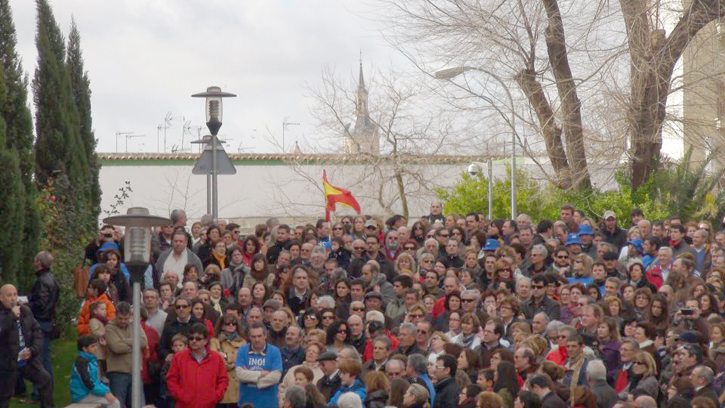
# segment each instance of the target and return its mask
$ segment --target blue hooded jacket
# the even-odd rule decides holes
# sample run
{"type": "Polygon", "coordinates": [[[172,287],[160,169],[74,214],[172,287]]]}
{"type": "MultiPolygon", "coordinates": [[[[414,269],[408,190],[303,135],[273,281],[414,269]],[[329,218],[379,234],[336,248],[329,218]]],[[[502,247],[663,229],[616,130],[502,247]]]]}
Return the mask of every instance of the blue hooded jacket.
{"type": "Polygon", "coordinates": [[[360,398],[363,403],[363,408],[366,395],[366,390],[364,384],[357,378],[352,385],[348,387],[343,386],[333,395],[328,404],[329,405],[337,405],[337,402],[341,395],[345,393],[350,392],[357,394],[360,398]]]}
{"type": "Polygon", "coordinates": [[[110,392],[110,388],[100,381],[97,357],[81,350],[78,357],[72,367],[72,371],[70,379],[70,387],[71,397],[73,402],[79,402],[90,394],[103,397],[110,392]]]}

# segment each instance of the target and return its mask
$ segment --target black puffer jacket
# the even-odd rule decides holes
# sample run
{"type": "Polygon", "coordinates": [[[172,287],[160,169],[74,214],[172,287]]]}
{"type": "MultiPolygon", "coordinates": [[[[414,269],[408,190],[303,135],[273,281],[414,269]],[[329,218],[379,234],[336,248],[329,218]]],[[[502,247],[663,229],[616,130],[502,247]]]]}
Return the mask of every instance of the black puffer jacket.
{"type": "MultiPolygon", "coordinates": [[[[0,373],[12,372],[17,370],[17,359],[19,351],[19,335],[16,326],[17,319],[12,311],[0,304],[0,373]]],[[[43,341],[43,334],[29,307],[22,305],[21,310],[20,320],[24,335],[26,347],[30,348],[32,355],[32,359],[38,358],[41,354],[43,341]]]]}
{"type": "Polygon", "coordinates": [[[57,281],[49,269],[41,269],[36,272],[36,280],[31,290],[29,298],[29,306],[36,320],[49,321],[53,319],[59,296],[60,287],[57,281]]]}
{"type": "Polygon", "coordinates": [[[377,390],[367,394],[363,405],[367,408],[383,408],[387,405],[388,397],[387,393],[383,390],[377,390]]]}

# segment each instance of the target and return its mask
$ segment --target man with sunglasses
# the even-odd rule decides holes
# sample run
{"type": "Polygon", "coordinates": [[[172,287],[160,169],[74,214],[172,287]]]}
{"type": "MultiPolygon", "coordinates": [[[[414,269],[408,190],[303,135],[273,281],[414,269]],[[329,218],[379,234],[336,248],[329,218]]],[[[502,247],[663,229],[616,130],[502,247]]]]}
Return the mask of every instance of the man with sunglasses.
{"type": "Polygon", "coordinates": [[[550,320],[559,320],[560,316],[560,305],[555,301],[547,296],[546,293],[547,279],[545,275],[536,275],[531,279],[532,292],[532,296],[521,304],[521,308],[522,312],[529,321],[539,312],[544,312],[550,320]]]}
{"type": "Polygon", "coordinates": [[[164,327],[162,336],[159,343],[158,349],[159,357],[170,361],[173,356],[172,349],[172,338],[177,334],[189,335],[188,334],[193,324],[197,322],[192,315],[191,310],[191,302],[186,297],[178,297],[174,302],[175,319],[167,321],[164,327]]]}
{"type": "Polygon", "coordinates": [[[197,322],[190,328],[188,337],[189,343],[188,348],[174,355],[166,380],[168,390],[175,401],[175,407],[182,408],[214,408],[218,402],[222,400],[229,384],[229,379],[223,358],[216,352],[209,349],[209,334],[205,325],[197,322]]]}

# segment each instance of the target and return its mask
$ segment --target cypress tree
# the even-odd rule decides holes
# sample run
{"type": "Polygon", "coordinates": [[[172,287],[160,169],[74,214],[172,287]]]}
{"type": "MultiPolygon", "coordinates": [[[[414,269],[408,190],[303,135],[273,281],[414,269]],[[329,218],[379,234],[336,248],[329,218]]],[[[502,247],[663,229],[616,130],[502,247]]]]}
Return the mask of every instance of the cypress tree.
{"type": "MultiPolygon", "coordinates": [[[[12,196],[21,206],[23,216],[18,217],[15,227],[20,227],[21,232],[16,234],[15,240],[21,243],[22,248],[19,254],[21,263],[20,270],[25,271],[18,276],[22,287],[33,281],[33,261],[37,248],[37,244],[40,228],[40,221],[36,204],[37,190],[33,178],[35,159],[33,148],[33,139],[32,116],[27,104],[27,92],[28,80],[16,50],[17,40],[9,0],[0,0],[0,75],[4,76],[5,95],[0,98],[0,120],[4,121],[4,146],[8,149],[5,153],[12,153],[17,160],[22,188],[12,196]]],[[[4,180],[0,188],[8,188],[5,192],[13,190],[13,183],[5,184],[4,180]]],[[[3,161],[6,171],[10,171],[14,166],[3,161]]]]}
{"type": "MultiPolygon", "coordinates": [[[[7,141],[7,126],[4,118],[0,115],[0,225],[4,225],[0,232],[0,280],[16,283],[22,268],[22,242],[23,222],[23,206],[24,190],[21,178],[20,162],[17,156],[10,148],[6,147],[7,141]]],[[[0,70],[0,101],[6,101],[8,94],[4,70],[0,70]]]]}
{"type": "Polygon", "coordinates": [[[75,105],[79,115],[80,125],[79,132],[81,141],[83,145],[89,170],[87,177],[89,185],[90,201],[90,208],[93,216],[96,220],[100,213],[101,189],[99,183],[99,168],[96,151],[96,141],[92,127],[90,79],[84,69],[84,63],[80,46],[80,34],[73,18],[69,37],[67,55],[67,64],[70,75],[73,97],[75,105]]]}
{"type": "MultiPolygon", "coordinates": [[[[37,22],[36,45],[38,53],[38,64],[33,81],[34,99],[36,110],[36,175],[40,185],[46,185],[50,179],[63,175],[69,179],[69,185],[82,190],[84,186],[73,183],[83,180],[79,170],[84,167],[85,155],[79,136],[79,116],[73,100],[70,75],[65,64],[65,53],[64,40],[47,0],[37,0],[37,22]]],[[[87,198],[83,196],[75,198],[87,198]]]]}

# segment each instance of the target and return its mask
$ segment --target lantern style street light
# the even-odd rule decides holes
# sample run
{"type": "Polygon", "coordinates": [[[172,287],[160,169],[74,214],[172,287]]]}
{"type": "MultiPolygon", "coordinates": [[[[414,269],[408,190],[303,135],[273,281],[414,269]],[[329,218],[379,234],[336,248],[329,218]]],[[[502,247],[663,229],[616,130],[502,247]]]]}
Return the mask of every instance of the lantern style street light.
{"type": "Polygon", "coordinates": [[[106,224],[126,227],[124,239],[124,260],[131,273],[131,278],[133,290],[132,363],[132,408],[142,408],[141,354],[140,339],[141,327],[140,323],[141,319],[140,313],[141,301],[141,284],[144,280],[144,274],[149,265],[151,254],[151,227],[172,225],[171,219],[150,215],[147,208],[134,207],[127,210],[127,214],[109,217],[102,221],[106,224]]]}
{"type": "Polygon", "coordinates": [[[218,146],[217,137],[218,132],[222,124],[223,112],[223,106],[222,99],[226,97],[235,97],[237,95],[225,92],[222,92],[220,87],[212,86],[207,88],[206,92],[191,95],[196,98],[204,97],[205,99],[206,124],[211,134],[212,158],[212,170],[211,174],[212,188],[212,215],[215,225],[218,220],[218,190],[217,177],[218,173],[217,158],[217,150],[218,146]]]}
{"type": "Polygon", "coordinates": [[[512,128],[511,168],[511,219],[515,220],[517,216],[517,197],[516,174],[516,155],[515,151],[516,141],[516,135],[515,114],[512,96],[507,86],[499,76],[492,72],[483,68],[466,66],[462,66],[445,69],[435,72],[434,76],[438,79],[451,80],[459,75],[469,71],[477,71],[486,74],[501,84],[509,100],[511,116],[509,120],[512,128]]]}

